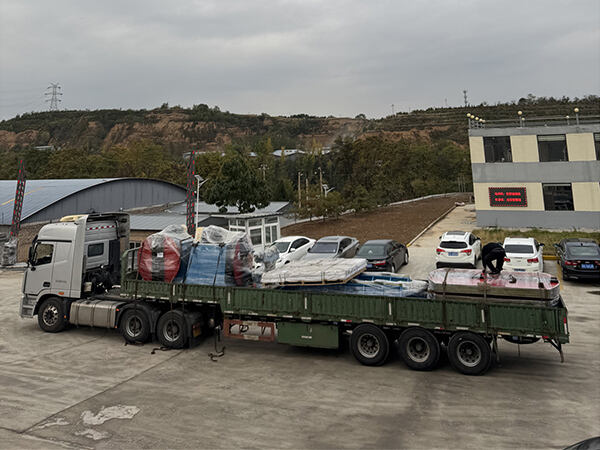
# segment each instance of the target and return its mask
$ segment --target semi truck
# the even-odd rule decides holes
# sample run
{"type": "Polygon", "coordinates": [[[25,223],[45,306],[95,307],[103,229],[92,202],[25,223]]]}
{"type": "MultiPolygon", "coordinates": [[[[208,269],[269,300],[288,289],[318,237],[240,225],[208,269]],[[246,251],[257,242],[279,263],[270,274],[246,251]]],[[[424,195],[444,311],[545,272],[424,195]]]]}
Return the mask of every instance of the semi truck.
{"type": "Polygon", "coordinates": [[[532,343],[541,339],[558,350],[563,361],[562,345],[569,342],[567,309],[562,298],[555,302],[527,299],[502,299],[453,293],[415,297],[393,297],[230,286],[204,285],[143,280],[137,269],[139,248],[129,248],[129,216],[123,213],[70,216],[42,227],[30,247],[28,266],[24,274],[20,314],[24,318],[37,317],[40,328],[47,332],[60,332],[70,325],[100,327],[118,329],[127,343],[143,343],[156,338],[165,348],[184,348],[216,333],[232,338],[277,342],[297,346],[336,349],[346,340],[354,357],[364,365],[377,366],[385,363],[394,346],[406,365],[413,370],[433,370],[437,365],[444,346],[452,367],[465,375],[485,374],[498,354],[498,338],[503,337],[514,343],[532,343]]]}

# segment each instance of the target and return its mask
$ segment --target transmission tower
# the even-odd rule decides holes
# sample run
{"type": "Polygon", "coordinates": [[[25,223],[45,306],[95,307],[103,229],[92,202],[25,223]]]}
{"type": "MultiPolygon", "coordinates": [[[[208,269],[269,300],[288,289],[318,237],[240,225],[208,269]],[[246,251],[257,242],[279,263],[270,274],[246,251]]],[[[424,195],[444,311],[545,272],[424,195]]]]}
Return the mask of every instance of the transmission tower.
{"type": "Polygon", "coordinates": [[[467,90],[463,90],[464,102],[464,106],[467,107],[469,106],[468,101],[467,92],[468,92],[467,90]]]}
{"type": "Polygon", "coordinates": [[[49,111],[54,111],[58,110],[58,103],[63,101],[58,97],[64,95],[60,92],[61,86],[57,83],[51,83],[48,87],[45,93],[45,96],[50,96],[44,101],[49,102],[49,111]]]}

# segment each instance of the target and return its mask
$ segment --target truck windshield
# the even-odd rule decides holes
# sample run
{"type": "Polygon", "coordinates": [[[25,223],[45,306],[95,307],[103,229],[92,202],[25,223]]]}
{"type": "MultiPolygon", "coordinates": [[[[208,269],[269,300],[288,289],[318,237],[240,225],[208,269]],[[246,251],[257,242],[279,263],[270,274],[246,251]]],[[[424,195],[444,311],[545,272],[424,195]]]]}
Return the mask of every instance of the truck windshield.
{"type": "Polygon", "coordinates": [[[319,253],[334,254],[337,252],[338,244],[335,242],[318,242],[308,251],[311,253],[319,253]]]}

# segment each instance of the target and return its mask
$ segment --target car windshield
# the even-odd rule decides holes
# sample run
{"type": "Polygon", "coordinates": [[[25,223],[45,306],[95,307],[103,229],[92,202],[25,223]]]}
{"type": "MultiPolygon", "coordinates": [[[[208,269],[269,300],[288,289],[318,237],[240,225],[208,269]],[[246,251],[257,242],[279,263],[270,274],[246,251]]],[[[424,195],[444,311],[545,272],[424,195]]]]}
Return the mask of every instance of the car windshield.
{"type": "Polygon", "coordinates": [[[356,256],[369,259],[370,258],[380,258],[386,256],[385,251],[385,245],[365,245],[357,252],[356,256]]]}
{"type": "Polygon", "coordinates": [[[443,241],[439,244],[441,248],[454,249],[462,249],[467,248],[467,244],[466,242],[454,241],[443,241]]]}
{"type": "Polygon", "coordinates": [[[521,254],[531,254],[535,253],[534,249],[532,245],[522,244],[508,244],[504,246],[504,248],[506,253],[521,254]]]}
{"type": "Polygon", "coordinates": [[[596,257],[600,256],[600,252],[598,247],[592,246],[582,246],[569,246],[568,249],[570,254],[575,257],[596,257]]]}
{"type": "Polygon", "coordinates": [[[291,243],[289,242],[275,242],[272,246],[276,248],[280,254],[282,253],[286,253],[291,243]]]}
{"type": "Polygon", "coordinates": [[[337,252],[338,244],[335,242],[317,242],[309,251],[309,253],[317,253],[334,254],[337,252]]]}

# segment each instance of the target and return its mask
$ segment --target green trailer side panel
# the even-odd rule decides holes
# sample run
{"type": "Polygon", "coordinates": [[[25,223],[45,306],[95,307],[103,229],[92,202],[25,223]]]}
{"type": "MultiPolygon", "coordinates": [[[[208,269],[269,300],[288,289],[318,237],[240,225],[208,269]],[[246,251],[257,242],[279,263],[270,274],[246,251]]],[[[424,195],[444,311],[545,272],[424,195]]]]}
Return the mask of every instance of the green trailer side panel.
{"type": "Polygon", "coordinates": [[[447,320],[445,326],[448,329],[464,328],[475,329],[482,329],[486,328],[486,324],[483,321],[482,311],[484,307],[480,304],[476,303],[459,302],[450,300],[446,300],[446,314],[447,320]]]}
{"type": "Polygon", "coordinates": [[[441,327],[444,325],[443,308],[442,303],[420,298],[391,298],[387,300],[388,305],[386,313],[389,316],[390,309],[392,313],[389,321],[390,322],[405,326],[410,323],[414,323],[424,327],[441,327]]]}
{"type": "Polygon", "coordinates": [[[335,318],[335,320],[351,320],[355,321],[362,320],[373,320],[380,321],[385,314],[386,301],[381,297],[335,294],[311,294],[311,313],[313,317],[318,319],[335,318]]]}
{"type": "Polygon", "coordinates": [[[339,331],[337,326],[330,325],[282,322],[277,322],[278,335],[277,339],[279,343],[288,344],[299,346],[336,349],[339,345],[339,331]]]}
{"type": "Polygon", "coordinates": [[[559,309],[520,307],[515,305],[509,306],[496,305],[489,306],[490,313],[490,317],[496,331],[503,332],[508,332],[517,334],[528,333],[539,335],[546,335],[555,334],[557,330],[561,330],[558,317],[559,309]]]}

